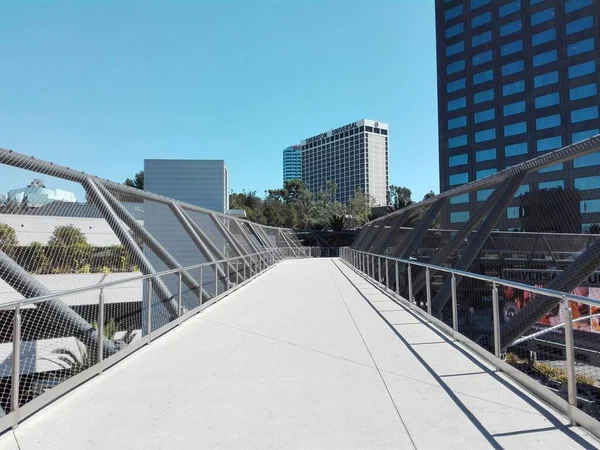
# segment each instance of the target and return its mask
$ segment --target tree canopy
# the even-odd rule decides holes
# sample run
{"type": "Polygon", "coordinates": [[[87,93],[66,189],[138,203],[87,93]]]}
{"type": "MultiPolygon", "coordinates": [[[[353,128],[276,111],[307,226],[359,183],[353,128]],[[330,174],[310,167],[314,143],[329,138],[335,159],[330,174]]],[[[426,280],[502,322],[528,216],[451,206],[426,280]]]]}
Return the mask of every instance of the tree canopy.
{"type": "Polygon", "coordinates": [[[127,178],[124,183],[125,185],[136,188],[137,189],[144,190],[144,170],[140,171],[135,174],[133,179],[127,178]]]}

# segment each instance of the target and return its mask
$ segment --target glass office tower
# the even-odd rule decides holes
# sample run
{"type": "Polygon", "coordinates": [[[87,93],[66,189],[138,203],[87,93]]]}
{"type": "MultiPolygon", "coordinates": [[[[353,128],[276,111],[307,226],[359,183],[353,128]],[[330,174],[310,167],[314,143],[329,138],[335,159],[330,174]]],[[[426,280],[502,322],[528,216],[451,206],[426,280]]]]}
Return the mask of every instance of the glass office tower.
{"type": "Polygon", "coordinates": [[[283,150],[283,181],[294,180],[302,180],[302,160],[301,145],[294,145],[290,146],[283,150]]]}
{"type": "MultiPolygon", "coordinates": [[[[600,0],[436,0],[436,14],[440,179],[440,190],[445,191],[486,176],[547,152],[600,133],[599,105],[600,37],[600,0]]],[[[600,209],[600,155],[594,154],[542,170],[520,187],[518,195],[549,189],[576,190],[581,193],[581,228],[591,225],[600,209]]],[[[449,207],[443,214],[442,226],[455,229],[468,220],[479,203],[485,201],[493,191],[483,190],[453,198],[449,207]]],[[[501,229],[520,229],[518,202],[516,198],[499,224],[501,229]]]]}

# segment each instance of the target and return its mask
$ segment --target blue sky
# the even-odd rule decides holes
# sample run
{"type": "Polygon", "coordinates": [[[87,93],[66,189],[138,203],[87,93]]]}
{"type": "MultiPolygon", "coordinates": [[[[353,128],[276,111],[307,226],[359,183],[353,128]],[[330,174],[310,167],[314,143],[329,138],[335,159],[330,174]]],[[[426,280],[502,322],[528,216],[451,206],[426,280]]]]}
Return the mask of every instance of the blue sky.
{"type": "Polygon", "coordinates": [[[382,0],[374,2],[343,0],[150,1],[108,0],[98,1],[70,0],[56,1],[0,0],[3,34],[0,44],[3,66],[0,72],[0,146],[119,181],[143,169],[143,158],[225,158],[230,171],[230,187],[235,191],[254,190],[263,196],[264,190],[282,185],[282,149],[302,139],[365,117],[390,123],[390,183],[409,187],[417,200],[431,189],[439,192],[434,9],[432,0],[382,0]]]}

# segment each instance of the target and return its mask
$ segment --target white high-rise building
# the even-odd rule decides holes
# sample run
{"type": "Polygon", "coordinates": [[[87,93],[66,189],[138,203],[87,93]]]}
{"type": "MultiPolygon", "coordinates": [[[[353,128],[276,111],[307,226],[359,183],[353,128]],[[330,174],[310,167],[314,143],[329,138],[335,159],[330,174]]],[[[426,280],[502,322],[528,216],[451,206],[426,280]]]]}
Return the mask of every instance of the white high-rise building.
{"type": "Polygon", "coordinates": [[[374,206],[382,206],[387,204],[387,194],[389,182],[388,171],[388,124],[368,119],[363,119],[338,128],[321,133],[302,141],[302,179],[311,191],[316,193],[324,189],[327,182],[332,180],[337,184],[336,200],[345,203],[351,199],[359,187],[365,194],[373,199],[374,206]]]}

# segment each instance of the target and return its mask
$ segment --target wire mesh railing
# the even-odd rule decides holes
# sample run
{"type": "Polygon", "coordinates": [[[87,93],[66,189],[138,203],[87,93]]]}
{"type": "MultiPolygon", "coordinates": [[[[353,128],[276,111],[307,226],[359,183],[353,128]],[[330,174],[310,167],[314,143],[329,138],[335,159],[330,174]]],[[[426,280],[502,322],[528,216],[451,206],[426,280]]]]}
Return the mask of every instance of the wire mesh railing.
{"type": "Polygon", "coordinates": [[[8,150],[0,149],[0,350],[4,355],[0,376],[0,430],[13,425],[62,393],[133,351],[140,346],[259,274],[281,259],[311,256],[311,250],[302,246],[292,230],[264,226],[124,185],[8,150]]]}
{"type": "Polygon", "coordinates": [[[532,391],[566,415],[574,423],[580,424],[598,436],[600,430],[600,361],[596,352],[583,345],[584,340],[600,345],[600,301],[590,297],[586,287],[567,293],[490,276],[425,263],[412,259],[406,259],[342,248],[339,253],[344,261],[387,291],[396,294],[398,299],[410,308],[436,324],[453,337],[465,343],[478,353],[514,377],[532,391]],[[534,327],[518,338],[507,341],[503,335],[504,325],[531,301],[542,299],[556,300],[559,304],[534,327]],[[433,310],[433,300],[447,282],[450,286],[450,301],[439,314],[433,310]],[[416,281],[422,278],[424,282],[422,289],[417,289],[416,281]]]}

